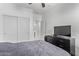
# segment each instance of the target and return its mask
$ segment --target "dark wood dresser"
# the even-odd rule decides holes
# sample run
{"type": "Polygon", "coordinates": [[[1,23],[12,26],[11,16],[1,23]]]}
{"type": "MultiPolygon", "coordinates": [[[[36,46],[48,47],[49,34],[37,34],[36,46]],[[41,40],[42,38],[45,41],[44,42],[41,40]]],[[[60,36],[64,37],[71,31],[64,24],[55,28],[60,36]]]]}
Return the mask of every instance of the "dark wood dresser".
{"type": "MultiPolygon", "coordinates": [[[[45,41],[57,46],[63,49],[69,53],[72,53],[71,52],[70,49],[71,51],[70,46],[70,40],[69,39],[65,39],[61,38],[55,36],[55,37],[48,35],[46,36],[45,37],[45,41]]],[[[73,54],[71,54],[71,55],[72,55],[73,54]]]]}

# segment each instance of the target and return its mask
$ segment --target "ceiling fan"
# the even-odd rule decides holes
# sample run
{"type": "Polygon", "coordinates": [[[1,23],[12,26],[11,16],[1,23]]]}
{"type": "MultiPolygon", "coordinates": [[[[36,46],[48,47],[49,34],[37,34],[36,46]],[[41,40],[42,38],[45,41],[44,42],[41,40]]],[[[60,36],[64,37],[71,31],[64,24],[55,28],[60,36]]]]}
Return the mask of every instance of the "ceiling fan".
{"type": "MultiPolygon", "coordinates": [[[[45,7],[45,3],[41,3],[43,9],[45,7]]],[[[28,3],[30,5],[33,3],[28,3]]]]}

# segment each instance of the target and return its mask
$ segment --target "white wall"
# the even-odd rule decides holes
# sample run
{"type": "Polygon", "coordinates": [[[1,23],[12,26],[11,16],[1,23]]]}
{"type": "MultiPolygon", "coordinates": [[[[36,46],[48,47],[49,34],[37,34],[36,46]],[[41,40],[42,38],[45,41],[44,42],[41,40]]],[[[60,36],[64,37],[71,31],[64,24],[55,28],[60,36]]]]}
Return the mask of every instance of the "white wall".
{"type": "Polygon", "coordinates": [[[30,27],[30,33],[31,37],[29,38],[33,39],[33,30],[32,32],[33,26],[32,27],[33,19],[33,10],[23,7],[22,4],[18,4],[4,3],[0,3],[0,41],[4,41],[3,38],[3,15],[8,15],[22,17],[29,17],[31,19],[30,24],[31,22],[30,27]]]}
{"type": "Polygon", "coordinates": [[[67,25],[71,25],[72,27],[72,35],[79,34],[79,4],[69,4],[65,5],[67,4],[61,4],[63,5],[59,5],[59,7],[55,10],[51,9],[51,11],[45,14],[46,26],[46,34],[53,34],[54,32],[54,26],[58,26],[67,25]]]}

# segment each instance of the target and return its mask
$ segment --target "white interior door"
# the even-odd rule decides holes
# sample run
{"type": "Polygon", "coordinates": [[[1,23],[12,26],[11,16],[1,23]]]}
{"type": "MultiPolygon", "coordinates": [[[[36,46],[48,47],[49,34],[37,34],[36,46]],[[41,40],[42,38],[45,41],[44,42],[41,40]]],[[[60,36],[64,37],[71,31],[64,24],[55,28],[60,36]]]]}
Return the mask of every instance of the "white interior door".
{"type": "Polygon", "coordinates": [[[5,15],[4,17],[3,15],[4,21],[3,20],[4,24],[4,41],[11,42],[17,42],[17,17],[11,16],[9,16],[5,15]]]}
{"type": "Polygon", "coordinates": [[[33,25],[34,37],[35,41],[36,40],[40,39],[41,35],[41,23],[42,17],[39,15],[35,15],[34,18],[33,23],[34,27],[33,25]]]}
{"type": "Polygon", "coordinates": [[[18,42],[21,42],[29,40],[30,27],[30,20],[28,18],[24,17],[18,17],[18,42]]]}
{"type": "Polygon", "coordinates": [[[36,40],[40,38],[40,22],[37,21],[39,20],[35,21],[34,22],[34,37],[36,40]]]}

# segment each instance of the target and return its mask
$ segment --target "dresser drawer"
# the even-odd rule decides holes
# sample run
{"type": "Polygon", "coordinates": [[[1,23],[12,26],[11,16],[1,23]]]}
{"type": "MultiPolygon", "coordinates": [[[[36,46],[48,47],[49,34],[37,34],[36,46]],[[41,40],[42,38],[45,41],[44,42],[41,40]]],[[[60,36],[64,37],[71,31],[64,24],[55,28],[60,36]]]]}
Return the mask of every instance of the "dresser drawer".
{"type": "Polygon", "coordinates": [[[45,41],[50,42],[48,43],[52,43],[53,37],[51,36],[45,36],[45,41]]]}
{"type": "Polygon", "coordinates": [[[57,37],[47,36],[45,36],[45,41],[57,46],[65,50],[70,53],[70,40],[68,39],[61,38],[57,37]]]}

